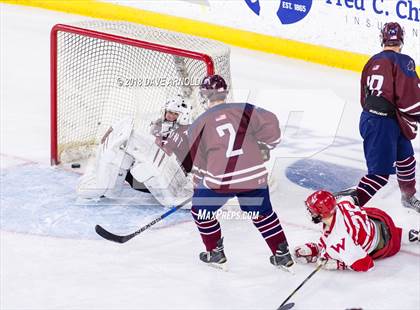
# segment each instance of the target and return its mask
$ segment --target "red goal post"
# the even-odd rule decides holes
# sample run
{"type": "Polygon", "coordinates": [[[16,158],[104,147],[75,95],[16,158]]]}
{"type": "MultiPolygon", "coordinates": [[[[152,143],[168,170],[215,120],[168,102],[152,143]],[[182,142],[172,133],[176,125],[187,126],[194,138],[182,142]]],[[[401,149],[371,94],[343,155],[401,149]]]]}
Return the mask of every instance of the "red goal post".
{"type": "Polygon", "coordinates": [[[134,115],[139,127],[145,128],[159,115],[163,102],[179,92],[191,100],[197,115],[201,113],[197,104],[197,84],[185,85],[186,81],[199,82],[204,76],[216,73],[224,76],[230,86],[230,66],[229,61],[230,51],[227,46],[219,42],[145,26],[123,22],[91,21],[74,25],[56,24],[51,31],[51,164],[56,165],[62,162],[71,162],[91,155],[93,146],[97,144],[100,137],[107,128],[124,115],[134,115]],[[181,83],[170,83],[170,81],[181,81],[181,83]],[[150,86],[143,81],[151,81],[150,86]]]}

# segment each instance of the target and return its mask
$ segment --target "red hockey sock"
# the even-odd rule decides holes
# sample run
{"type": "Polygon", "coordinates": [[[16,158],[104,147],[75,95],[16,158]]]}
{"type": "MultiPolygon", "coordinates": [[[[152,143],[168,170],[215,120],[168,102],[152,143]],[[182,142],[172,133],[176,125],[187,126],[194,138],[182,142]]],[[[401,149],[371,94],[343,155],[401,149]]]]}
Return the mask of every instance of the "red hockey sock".
{"type": "Polygon", "coordinates": [[[365,176],[361,179],[357,188],[357,194],[360,206],[364,206],[378,191],[388,183],[389,175],[372,175],[370,174],[365,176]]]}
{"type": "Polygon", "coordinates": [[[252,219],[254,224],[260,232],[263,237],[274,255],[276,251],[278,246],[278,245],[286,240],[286,238],[279,220],[276,213],[273,211],[267,216],[260,216],[256,219],[252,219]]]}
{"type": "Polygon", "coordinates": [[[402,195],[406,197],[412,197],[416,192],[415,186],[416,184],[415,174],[416,166],[416,159],[412,156],[402,161],[397,161],[396,166],[397,164],[397,177],[398,181],[401,191],[402,195]]]}
{"type": "MultiPolygon", "coordinates": [[[[193,217],[207,251],[210,251],[215,249],[217,245],[217,241],[221,238],[221,229],[220,224],[217,219],[212,215],[209,220],[205,215],[204,219],[199,216],[199,212],[194,207],[190,209],[193,217]]],[[[202,214],[208,215],[210,211],[203,211],[202,214]]]]}

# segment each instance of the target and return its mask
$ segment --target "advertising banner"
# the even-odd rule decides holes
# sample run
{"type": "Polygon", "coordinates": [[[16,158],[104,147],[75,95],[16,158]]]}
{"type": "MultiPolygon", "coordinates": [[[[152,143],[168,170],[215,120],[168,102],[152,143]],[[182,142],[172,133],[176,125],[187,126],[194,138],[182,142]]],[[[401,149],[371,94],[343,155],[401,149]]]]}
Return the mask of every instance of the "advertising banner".
{"type": "Polygon", "coordinates": [[[168,1],[160,0],[158,1],[104,1],[113,3],[205,22],[287,39],[343,50],[350,52],[371,55],[381,50],[379,34],[384,23],[394,21],[400,23],[405,31],[405,42],[403,52],[415,59],[417,66],[420,62],[420,0],[231,0],[227,1],[213,0],[172,0],[168,1]]]}

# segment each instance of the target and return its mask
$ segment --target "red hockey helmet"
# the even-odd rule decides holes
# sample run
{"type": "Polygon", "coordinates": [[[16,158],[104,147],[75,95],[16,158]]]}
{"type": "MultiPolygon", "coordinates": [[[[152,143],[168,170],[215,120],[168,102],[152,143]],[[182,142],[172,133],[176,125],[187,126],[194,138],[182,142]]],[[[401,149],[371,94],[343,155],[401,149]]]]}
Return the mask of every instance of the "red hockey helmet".
{"type": "Polygon", "coordinates": [[[308,209],[312,217],[312,220],[316,223],[320,223],[321,219],[330,216],[333,212],[337,204],[335,197],[330,192],[324,191],[317,191],[308,197],[305,202],[308,209]]]}
{"type": "Polygon", "coordinates": [[[403,44],[404,42],[404,31],[400,25],[396,22],[385,23],[381,31],[380,37],[382,46],[399,46],[403,44]]]}
{"type": "Polygon", "coordinates": [[[227,85],[226,81],[219,75],[209,75],[211,76],[206,76],[203,80],[200,85],[200,94],[202,97],[211,101],[225,100],[228,94],[227,85]]]}

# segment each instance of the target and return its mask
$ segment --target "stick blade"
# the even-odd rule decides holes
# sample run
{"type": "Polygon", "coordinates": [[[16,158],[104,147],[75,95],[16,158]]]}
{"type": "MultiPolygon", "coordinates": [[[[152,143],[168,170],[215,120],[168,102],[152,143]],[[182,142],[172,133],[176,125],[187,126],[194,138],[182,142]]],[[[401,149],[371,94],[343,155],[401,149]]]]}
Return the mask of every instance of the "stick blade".
{"type": "Polygon", "coordinates": [[[119,243],[123,243],[126,242],[124,236],[119,236],[111,233],[105,229],[101,226],[100,225],[96,225],[95,228],[96,233],[102,237],[103,238],[107,240],[119,243]]]}
{"type": "Polygon", "coordinates": [[[288,310],[294,307],[295,303],[291,302],[293,303],[288,303],[279,307],[277,310],[288,310]]]}

